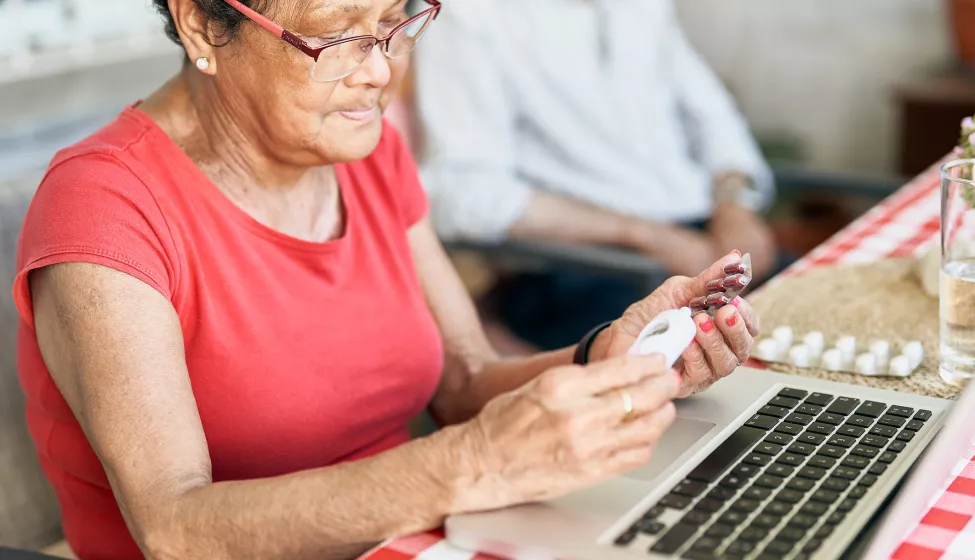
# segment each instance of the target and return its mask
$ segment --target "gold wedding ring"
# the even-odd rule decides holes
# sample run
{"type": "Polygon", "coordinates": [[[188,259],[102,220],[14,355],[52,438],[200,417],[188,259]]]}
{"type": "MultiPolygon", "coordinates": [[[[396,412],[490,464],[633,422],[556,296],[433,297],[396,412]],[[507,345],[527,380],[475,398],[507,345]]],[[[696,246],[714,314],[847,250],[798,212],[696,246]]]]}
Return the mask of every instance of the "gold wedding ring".
{"type": "Polygon", "coordinates": [[[623,421],[626,422],[632,420],[634,413],[634,408],[632,396],[628,390],[622,387],[618,392],[622,400],[624,411],[623,421]]]}

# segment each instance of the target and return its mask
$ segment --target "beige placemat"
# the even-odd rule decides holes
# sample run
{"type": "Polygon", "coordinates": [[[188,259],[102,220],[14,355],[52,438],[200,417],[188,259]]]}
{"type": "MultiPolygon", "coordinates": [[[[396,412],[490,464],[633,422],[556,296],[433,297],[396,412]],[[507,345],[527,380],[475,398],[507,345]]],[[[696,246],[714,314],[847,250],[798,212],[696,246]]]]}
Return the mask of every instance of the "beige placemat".
{"type": "Polygon", "coordinates": [[[942,381],[938,374],[938,347],[939,343],[938,300],[925,294],[912,270],[912,259],[891,259],[872,264],[814,268],[801,275],[782,279],[764,287],[748,298],[761,317],[763,334],[770,334],[775,327],[782,325],[792,326],[798,336],[814,330],[822,331],[829,342],[843,335],[854,335],[860,343],[875,339],[887,339],[896,347],[905,341],[920,340],[925,350],[925,359],[909,378],[872,377],[833,372],[816,368],[799,368],[785,364],[768,364],[773,370],[835,381],[943,398],[956,398],[960,390],[942,381]]]}

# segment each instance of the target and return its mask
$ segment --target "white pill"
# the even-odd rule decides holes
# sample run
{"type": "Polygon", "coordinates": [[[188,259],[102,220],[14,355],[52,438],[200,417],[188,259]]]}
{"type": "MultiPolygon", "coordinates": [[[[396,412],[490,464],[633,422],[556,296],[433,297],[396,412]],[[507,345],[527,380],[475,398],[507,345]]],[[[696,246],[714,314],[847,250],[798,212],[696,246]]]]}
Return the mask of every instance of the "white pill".
{"type": "Polygon", "coordinates": [[[855,355],[856,349],[856,339],[852,336],[843,336],[836,340],[835,346],[841,353],[845,361],[851,361],[855,355]]]}
{"type": "Polygon", "coordinates": [[[799,344],[792,347],[789,351],[789,360],[792,365],[799,367],[809,367],[811,364],[811,353],[810,348],[803,344],[799,344]]]}
{"type": "Polygon", "coordinates": [[[886,365],[890,357],[890,343],[885,340],[874,340],[869,347],[869,352],[875,356],[877,360],[877,364],[880,369],[883,369],[886,365]]]}
{"type": "Polygon", "coordinates": [[[814,358],[818,357],[822,354],[825,342],[823,333],[818,331],[814,331],[807,334],[803,339],[803,344],[807,346],[810,350],[811,354],[814,358]]]}
{"type": "Polygon", "coordinates": [[[888,368],[888,373],[890,376],[903,377],[907,377],[912,373],[913,369],[911,366],[910,359],[907,355],[899,355],[890,360],[888,368]]]}
{"type": "Polygon", "coordinates": [[[756,345],[755,354],[757,358],[764,361],[773,362],[779,360],[781,353],[779,348],[779,344],[776,340],[769,338],[764,338],[756,345]]]}
{"type": "Polygon", "coordinates": [[[840,371],[843,366],[843,357],[841,351],[835,348],[833,348],[823,352],[821,360],[821,367],[830,371],[840,371]]]}
{"type": "Polygon", "coordinates": [[[866,375],[877,375],[877,357],[870,353],[865,353],[857,356],[855,363],[855,372],[866,375]]]}
{"type": "Polygon", "coordinates": [[[910,341],[903,346],[902,350],[902,354],[908,356],[910,360],[912,370],[918,367],[923,360],[924,356],[924,350],[922,344],[918,341],[910,341]]]}
{"type": "Polygon", "coordinates": [[[773,330],[772,337],[779,345],[780,352],[785,352],[792,346],[793,338],[793,331],[791,327],[785,326],[780,326],[773,330]]]}

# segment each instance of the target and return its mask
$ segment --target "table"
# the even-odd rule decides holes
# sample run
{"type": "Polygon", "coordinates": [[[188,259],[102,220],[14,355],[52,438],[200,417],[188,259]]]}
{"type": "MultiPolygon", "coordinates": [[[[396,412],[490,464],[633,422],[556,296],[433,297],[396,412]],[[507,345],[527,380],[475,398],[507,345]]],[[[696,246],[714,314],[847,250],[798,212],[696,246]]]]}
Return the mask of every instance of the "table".
{"type": "MultiPolygon", "coordinates": [[[[885,258],[910,256],[937,242],[940,225],[940,187],[939,170],[936,164],[785,271],[784,278],[818,266],[874,262],[885,258]]],[[[959,463],[953,471],[952,479],[946,482],[942,493],[932,499],[930,509],[911,534],[907,536],[893,558],[900,560],[975,559],[975,444],[971,449],[959,451],[959,463]]],[[[440,530],[389,541],[364,556],[361,560],[493,560],[490,556],[460,550],[448,544],[440,530]]]]}

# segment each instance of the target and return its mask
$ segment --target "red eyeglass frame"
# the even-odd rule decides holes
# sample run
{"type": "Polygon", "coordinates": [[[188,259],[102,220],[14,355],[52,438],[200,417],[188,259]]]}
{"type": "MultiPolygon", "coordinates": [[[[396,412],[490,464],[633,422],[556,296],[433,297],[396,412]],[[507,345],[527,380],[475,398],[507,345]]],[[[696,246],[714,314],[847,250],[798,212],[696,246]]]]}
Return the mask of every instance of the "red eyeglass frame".
{"type": "Polygon", "coordinates": [[[388,54],[389,42],[394,34],[404,27],[424,17],[432,12],[432,19],[436,19],[443,4],[438,0],[423,0],[432,6],[396,26],[386,37],[379,37],[372,35],[363,35],[341,39],[329,42],[319,47],[311,47],[299,35],[285,29],[237,0],[223,0],[254,23],[297,48],[317,62],[321,52],[330,47],[349,42],[370,39],[375,40],[377,45],[383,45],[383,52],[388,54]]]}

